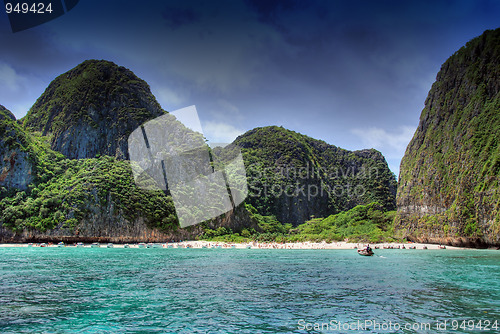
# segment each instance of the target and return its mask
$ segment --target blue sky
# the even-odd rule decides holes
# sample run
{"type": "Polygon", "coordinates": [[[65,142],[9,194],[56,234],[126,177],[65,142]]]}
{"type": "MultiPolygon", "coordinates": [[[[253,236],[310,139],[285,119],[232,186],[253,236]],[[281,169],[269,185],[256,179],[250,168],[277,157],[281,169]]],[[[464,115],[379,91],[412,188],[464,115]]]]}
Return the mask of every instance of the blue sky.
{"type": "Polygon", "coordinates": [[[54,78],[86,59],[107,59],[130,69],[150,84],[152,91],[164,109],[169,111],[195,104],[199,113],[206,138],[214,142],[230,142],[238,135],[257,126],[279,125],[349,150],[376,148],[384,154],[392,171],[397,175],[404,151],[415,130],[428,92],[442,63],[468,41],[488,29],[500,27],[500,1],[487,0],[454,1],[448,0],[394,1],[390,0],[352,1],[141,1],[110,0],[104,1],[82,0],[75,8],[63,16],[43,25],[12,34],[6,14],[0,14],[0,103],[12,111],[18,118],[22,117],[54,78]]]}

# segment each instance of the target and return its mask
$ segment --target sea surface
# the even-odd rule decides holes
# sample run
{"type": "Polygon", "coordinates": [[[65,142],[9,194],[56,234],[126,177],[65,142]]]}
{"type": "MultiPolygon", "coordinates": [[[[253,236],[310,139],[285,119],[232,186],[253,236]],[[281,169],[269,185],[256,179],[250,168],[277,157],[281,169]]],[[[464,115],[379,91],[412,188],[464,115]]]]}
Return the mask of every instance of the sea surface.
{"type": "Polygon", "coordinates": [[[500,251],[488,250],[376,250],[375,257],[361,257],[353,250],[180,249],[61,248],[0,248],[0,333],[384,333],[500,333],[500,251]]]}

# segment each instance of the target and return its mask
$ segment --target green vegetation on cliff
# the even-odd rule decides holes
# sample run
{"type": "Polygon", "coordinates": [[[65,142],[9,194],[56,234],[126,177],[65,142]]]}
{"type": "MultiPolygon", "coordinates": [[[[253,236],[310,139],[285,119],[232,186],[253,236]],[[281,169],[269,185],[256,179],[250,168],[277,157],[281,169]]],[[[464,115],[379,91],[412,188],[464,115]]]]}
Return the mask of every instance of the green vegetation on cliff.
{"type": "Polygon", "coordinates": [[[45,175],[53,176],[45,182],[33,183],[28,191],[18,191],[11,196],[5,197],[0,201],[0,224],[14,231],[21,231],[25,229],[35,229],[42,232],[56,228],[68,228],[72,233],[80,221],[88,219],[89,214],[102,208],[114,210],[108,215],[121,216],[130,222],[142,217],[148,226],[162,230],[171,230],[176,228],[178,224],[176,219],[174,207],[170,196],[165,195],[163,191],[146,191],[138,188],[134,182],[129,162],[117,160],[108,156],[98,158],[79,160],[59,159],[45,175]]]}
{"type": "Polygon", "coordinates": [[[5,149],[20,149],[26,151],[29,149],[30,141],[29,137],[22,128],[17,122],[13,114],[8,110],[4,106],[0,105],[0,137],[2,141],[5,145],[5,149]]]}
{"type": "Polygon", "coordinates": [[[270,126],[252,130],[239,137],[219,155],[232,154],[236,148],[241,149],[247,173],[250,194],[246,201],[254,207],[264,216],[275,216],[281,223],[290,223],[295,226],[304,222],[312,216],[326,216],[350,209],[360,204],[368,204],[375,201],[381,203],[385,210],[394,210],[395,204],[396,180],[381,153],[373,149],[351,152],[281,127],[270,126]]]}
{"type": "Polygon", "coordinates": [[[492,244],[500,242],[500,189],[499,185],[500,165],[500,29],[487,31],[481,36],[469,42],[444,63],[430,92],[420,118],[420,123],[401,163],[398,193],[398,229],[415,239],[448,239],[466,238],[492,244]]]}
{"type": "Polygon", "coordinates": [[[54,79],[46,90],[33,106],[23,120],[26,128],[32,131],[41,131],[44,135],[48,133],[57,133],[85,119],[96,127],[97,125],[90,110],[98,111],[104,108],[108,108],[109,117],[117,118],[108,120],[129,122],[131,117],[143,121],[151,117],[151,109],[161,109],[151,93],[149,85],[127,69],[105,60],[88,60],[54,79]]]}
{"type": "Polygon", "coordinates": [[[292,236],[289,238],[293,241],[305,241],[309,240],[318,241],[343,241],[347,240],[351,242],[368,242],[372,243],[389,242],[395,241],[394,237],[393,224],[394,218],[396,211],[385,211],[382,206],[375,202],[367,205],[359,205],[352,209],[326,218],[315,218],[301,225],[296,229],[291,231],[292,236]]]}
{"type": "Polygon", "coordinates": [[[251,205],[246,206],[252,214],[252,218],[258,222],[259,230],[251,229],[245,229],[238,233],[234,233],[230,229],[222,227],[215,229],[205,228],[202,239],[214,241],[237,242],[248,242],[252,241],[267,242],[297,242],[310,241],[319,242],[324,241],[328,242],[341,241],[378,243],[395,241],[393,224],[396,211],[385,211],[382,206],[375,202],[367,205],[359,205],[347,211],[323,218],[314,218],[294,228],[290,224],[284,225],[280,224],[274,216],[260,216],[251,205]]]}
{"type": "Polygon", "coordinates": [[[109,155],[124,159],[128,158],[127,141],[128,135],[139,126],[149,120],[164,114],[164,112],[152,94],[147,83],[140,79],[132,71],[108,61],[100,60],[87,60],[74,68],[54,79],[44,92],[28,112],[27,116],[23,120],[24,127],[31,132],[39,132],[44,136],[49,135],[51,148],[73,159],[92,158],[98,155],[109,155]]]}
{"type": "Polygon", "coordinates": [[[171,197],[166,195],[163,191],[148,191],[140,189],[135,185],[129,161],[123,161],[107,156],[103,156],[91,159],[74,160],[68,159],[62,154],[51,149],[49,136],[41,137],[39,132],[30,133],[21,127],[10,112],[1,105],[0,110],[0,144],[2,154],[8,154],[13,166],[6,166],[2,172],[0,192],[0,225],[14,232],[20,232],[24,230],[43,232],[55,229],[67,229],[68,234],[78,233],[78,226],[83,221],[87,221],[92,214],[104,210],[113,209],[108,214],[130,222],[142,218],[147,226],[161,230],[175,230],[178,225],[171,197]],[[11,183],[5,184],[9,172],[16,177],[30,180],[28,185],[21,187],[11,183]],[[16,165],[28,163],[30,167],[28,171],[14,169],[16,165]]]}

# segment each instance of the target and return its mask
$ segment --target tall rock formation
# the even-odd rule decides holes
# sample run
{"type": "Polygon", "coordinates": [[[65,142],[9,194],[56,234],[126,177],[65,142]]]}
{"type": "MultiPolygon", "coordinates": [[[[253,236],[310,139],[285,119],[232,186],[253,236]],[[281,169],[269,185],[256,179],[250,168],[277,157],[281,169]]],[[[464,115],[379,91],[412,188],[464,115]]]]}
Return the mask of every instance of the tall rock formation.
{"type": "Polygon", "coordinates": [[[500,29],[485,32],[480,36],[470,41],[444,63],[427,97],[417,130],[408,146],[401,163],[397,200],[398,211],[396,228],[404,235],[413,240],[458,244],[500,244],[500,49],[500,29]]]}
{"type": "Polygon", "coordinates": [[[262,215],[274,215],[281,223],[290,223],[295,226],[304,222],[313,216],[323,217],[353,208],[357,205],[377,202],[389,211],[395,209],[396,180],[381,153],[373,149],[351,152],[281,127],[270,126],[251,130],[236,139],[233,144],[226,147],[222,155],[229,153],[235,148],[241,149],[245,164],[249,187],[249,195],[246,201],[255,207],[262,215]]]}
{"type": "Polygon", "coordinates": [[[21,190],[25,190],[29,184],[33,181],[34,154],[30,147],[30,138],[21,128],[18,124],[13,114],[8,110],[4,106],[0,105],[0,187],[6,190],[13,188],[21,190]]]}
{"type": "Polygon", "coordinates": [[[25,128],[31,131],[39,131],[43,136],[51,134],[51,149],[60,152],[70,159],[92,158],[98,155],[108,155],[123,159],[128,159],[127,141],[128,135],[141,124],[165,113],[152,95],[147,83],[140,79],[129,70],[108,61],[100,60],[87,60],[54,80],[31,108],[24,121],[25,128]]]}

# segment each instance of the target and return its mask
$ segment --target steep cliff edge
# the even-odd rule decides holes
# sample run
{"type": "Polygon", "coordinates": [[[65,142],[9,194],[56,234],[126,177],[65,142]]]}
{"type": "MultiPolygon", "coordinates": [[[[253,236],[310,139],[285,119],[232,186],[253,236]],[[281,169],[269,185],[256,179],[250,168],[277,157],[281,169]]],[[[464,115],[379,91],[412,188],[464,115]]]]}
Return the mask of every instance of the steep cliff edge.
{"type": "Polygon", "coordinates": [[[401,162],[397,199],[398,214],[396,220],[396,228],[404,235],[413,240],[465,245],[500,244],[500,93],[500,29],[489,31],[469,42],[444,63],[430,91],[420,118],[420,122],[401,162]]]}
{"type": "Polygon", "coordinates": [[[3,193],[12,188],[16,189],[25,190],[33,180],[34,154],[30,147],[30,138],[21,128],[17,123],[13,114],[0,104],[0,187],[3,193]]]}
{"type": "Polygon", "coordinates": [[[395,210],[396,180],[381,153],[372,149],[351,152],[281,127],[271,126],[251,130],[236,139],[234,143],[225,148],[226,153],[236,148],[241,149],[248,179],[249,195],[246,202],[255,207],[261,215],[274,215],[280,222],[295,225],[302,224],[312,216],[323,217],[353,208],[357,205],[378,202],[387,210],[395,210]]]}
{"type": "Polygon", "coordinates": [[[147,83],[140,79],[129,70],[108,61],[100,60],[87,60],[54,80],[31,108],[24,120],[24,127],[30,131],[39,131],[43,136],[50,135],[51,148],[63,154],[68,158],[73,159],[92,158],[98,155],[108,155],[123,159],[128,159],[127,136],[140,125],[149,120],[164,114],[164,112],[152,94],[147,83]]]}

